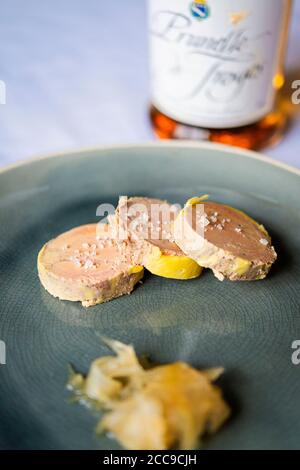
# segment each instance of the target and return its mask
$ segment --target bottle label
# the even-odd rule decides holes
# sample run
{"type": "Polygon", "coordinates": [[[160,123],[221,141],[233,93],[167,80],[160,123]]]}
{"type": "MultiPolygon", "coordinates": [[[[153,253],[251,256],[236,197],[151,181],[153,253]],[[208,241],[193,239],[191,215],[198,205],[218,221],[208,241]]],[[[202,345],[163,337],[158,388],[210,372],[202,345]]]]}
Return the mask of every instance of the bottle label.
{"type": "Polygon", "coordinates": [[[150,33],[151,37],[150,49],[151,53],[152,91],[153,104],[162,112],[174,119],[187,124],[203,127],[224,128],[243,126],[257,121],[272,110],[277,89],[283,76],[277,75],[282,57],[283,27],[288,5],[287,0],[201,0],[196,1],[184,0],[149,0],[150,33]]]}

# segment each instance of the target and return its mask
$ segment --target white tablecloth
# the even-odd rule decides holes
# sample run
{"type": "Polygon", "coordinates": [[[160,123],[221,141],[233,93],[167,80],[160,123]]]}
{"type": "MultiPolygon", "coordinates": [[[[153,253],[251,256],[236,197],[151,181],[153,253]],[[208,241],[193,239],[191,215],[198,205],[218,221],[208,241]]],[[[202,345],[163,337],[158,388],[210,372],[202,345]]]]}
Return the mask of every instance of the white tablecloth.
{"type": "MultiPolygon", "coordinates": [[[[0,166],[25,158],[54,152],[113,143],[133,143],[154,139],[147,113],[149,97],[149,81],[147,47],[146,0],[7,0],[1,2],[0,21],[0,79],[6,83],[6,104],[0,104],[0,166]]],[[[280,145],[264,152],[282,161],[300,167],[300,106],[294,106],[295,117],[291,128],[280,145]]],[[[300,0],[295,1],[287,64],[289,88],[292,77],[300,79],[300,0]]]]}

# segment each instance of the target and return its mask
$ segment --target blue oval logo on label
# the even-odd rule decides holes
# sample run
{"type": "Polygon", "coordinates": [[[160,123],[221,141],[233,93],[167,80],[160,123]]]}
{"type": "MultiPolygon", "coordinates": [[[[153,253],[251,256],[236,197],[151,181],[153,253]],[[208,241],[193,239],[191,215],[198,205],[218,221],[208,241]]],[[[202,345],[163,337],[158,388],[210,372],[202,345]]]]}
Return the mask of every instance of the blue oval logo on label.
{"type": "Polygon", "coordinates": [[[210,14],[210,11],[208,6],[206,0],[196,0],[191,3],[190,8],[190,9],[192,16],[199,20],[203,20],[208,18],[210,14]]]}

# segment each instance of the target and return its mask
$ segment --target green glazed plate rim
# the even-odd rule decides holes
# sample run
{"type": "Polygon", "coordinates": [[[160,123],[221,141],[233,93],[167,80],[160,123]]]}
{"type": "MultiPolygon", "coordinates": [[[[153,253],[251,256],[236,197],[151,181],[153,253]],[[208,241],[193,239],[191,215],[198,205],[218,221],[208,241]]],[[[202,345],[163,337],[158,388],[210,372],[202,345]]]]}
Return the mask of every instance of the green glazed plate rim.
{"type": "MultiPolygon", "coordinates": [[[[294,174],[300,177],[300,169],[265,155],[263,153],[223,144],[207,142],[197,142],[191,141],[178,140],[174,141],[151,141],[140,143],[112,144],[108,145],[102,145],[90,147],[81,147],[78,149],[70,149],[59,152],[55,152],[38,156],[31,157],[0,167],[0,175],[6,172],[41,161],[59,157],[74,157],[79,156],[83,153],[91,153],[122,149],[128,149],[132,148],[136,149],[157,148],[184,148],[216,150],[220,152],[220,156],[224,152],[230,152],[229,158],[235,155],[243,156],[247,158],[254,159],[279,168],[286,171],[294,174]]],[[[97,156],[101,158],[102,154],[97,156]]],[[[173,157],[178,158],[175,154],[173,157]]]]}

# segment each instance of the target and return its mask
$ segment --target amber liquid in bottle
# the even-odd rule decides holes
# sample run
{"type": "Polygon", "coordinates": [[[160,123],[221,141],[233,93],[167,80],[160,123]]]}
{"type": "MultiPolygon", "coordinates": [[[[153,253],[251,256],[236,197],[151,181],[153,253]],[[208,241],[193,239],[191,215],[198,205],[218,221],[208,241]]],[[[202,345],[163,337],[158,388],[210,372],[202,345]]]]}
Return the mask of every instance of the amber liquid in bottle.
{"type": "Polygon", "coordinates": [[[277,109],[267,115],[259,121],[253,124],[236,128],[224,129],[204,129],[177,122],[159,111],[152,105],[150,111],[150,116],[154,131],[156,136],[161,139],[199,140],[204,140],[212,142],[225,144],[255,150],[259,150],[265,147],[276,144],[282,137],[287,125],[287,117],[284,109],[280,107],[280,102],[278,102],[277,109]]]}
{"type": "Polygon", "coordinates": [[[284,75],[283,68],[287,43],[292,1],[287,0],[285,9],[279,49],[278,52],[278,69],[270,84],[276,92],[276,98],[273,110],[258,121],[253,123],[237,127],[223,128],[198,127],[172,118],[153,105],[150,108],[150,118],[156,136],[161,139],[202,140],[236,146],[248,149],[258,150],[268,146],[276,144],[282,137],[287,126],[287,116],[280,95],[280,91],[284,84],[284,75]]]}

